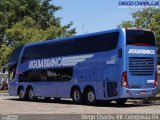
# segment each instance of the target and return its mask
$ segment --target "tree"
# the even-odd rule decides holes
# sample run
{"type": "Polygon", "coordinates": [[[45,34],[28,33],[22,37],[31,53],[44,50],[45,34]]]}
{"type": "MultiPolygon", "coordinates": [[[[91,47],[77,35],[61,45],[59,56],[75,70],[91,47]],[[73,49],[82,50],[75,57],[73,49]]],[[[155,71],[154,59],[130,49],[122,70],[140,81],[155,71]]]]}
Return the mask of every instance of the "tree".
{"type": "MultiPolygon", "coordinates": [[[[156,34],[158,48],[160,45],[160,9],[158,8],[147,8],[140,11],[137,11],[133,13],[132,12],[133,21],[123,21],[122,24],[118,25],[118,27],[131,27],[142,28],[149,29],[155,32],[156,34]]],[[[158,53],[160,56],[160,49],[158,49],[158,53]]]]}
{"type": "Polygon", "coordinates": [[[7,46],[8,45],[2,44],[0,47],[0,66],[2,66],[6,64],[7,63],[7,59],[5,58],[8,58],[12,50],[12,48],[7,46]]]}
{"type": "MultiPolygon", "coordinates": [[[[15,43],[15,42],[24,40],[25,39],[16,38],[15,34],[13,39],[13,34],[12,36],[8,36],[8,30],[10,34],[13,29],[18,28],[24,28],[26,24],[25,23],[24,25],[25,21],[31,22],[31,20],[36,24],[32,24],[25,29],[30,29],[31,27],[31,31],[34,31],[36,29],[45,31],[54,26],[54,27],[63,29],[61,34],[63,34],[62,36],[75,34],[75,29],[68,29],[71,27],[72,23],[72,22],[67,25],[63,26],[61,25],[60,18],[54,16],[54,15],[56,11],[61,9],[61,7],[56,6],[50,3],[52,1],[50,0],[1,0],[0,5],[0,43],[2,44],[4,43],[8,45],[15,43]],[[6,33],[7,31],[7,35],[6,33]]],[[[56,36],[53,38],[58,37],[60,36],[56,36]]],[[[29,36],[27,37],[31,37],[33,36],[29,36]]],[[[11,33],[14,34],[14,33],[15,32],[11,33]]]]}
{"type": "Polygon", "coordinates": [[[130,21],[122,21],[122,25],[121,23],[118,27],[124,27],[125,28],[130,27],[134,27],[134,22],[130,21]]]}
{"type": "Polygon", "coordinates": [[[22,21],[18,22],[14,25],[13,24],[12,28],[8,29],[5,31],[6,36],[5,40],[6,38],[8,42],[11,46],[13,46],[17,44],[21,44],[30,43],[35,41],[39,41],[43,39],[44,38],[43,35],[43,30],[38,27],[35,20],[34,20],[30,17],[24,17],[24,19],[22,21]]]}
{"type": "Polygon", "coordinates": [[[12,26],[12,28],[6,30],[6,38],[10,45],[14,46],[18,47],[17,46],[28,43],[36,42],[44,40],[48,40],[50,39],[63,37],[72,35],[75,31],[75,29],[69,29],[72,24],[71,22],[70,24],[63,26],[56,26],[52,25],[50,26],[45,30],[42,29],[37,22],[30,17],[24,17],[24,19],[20,22],[19,22],[12,26]]]}
{"type": "Polygon", "coordinates": [[[75,28],[71,28],[73,23],[71,21],[69,24],[65,25],[61,25],[61,18],[57,17],[55,17],[54,13],[62,8],[51,3],[51,0],[1,0],[0,5],[0,52],[1,56],[0,61],[0,66],[2,66],[6,62],[11,51],[16,47],[23,44],[34,42],[41,41],[49,39],[53,39],[59,37],[71,36],[76,33],[75,32],[75,28]]]}

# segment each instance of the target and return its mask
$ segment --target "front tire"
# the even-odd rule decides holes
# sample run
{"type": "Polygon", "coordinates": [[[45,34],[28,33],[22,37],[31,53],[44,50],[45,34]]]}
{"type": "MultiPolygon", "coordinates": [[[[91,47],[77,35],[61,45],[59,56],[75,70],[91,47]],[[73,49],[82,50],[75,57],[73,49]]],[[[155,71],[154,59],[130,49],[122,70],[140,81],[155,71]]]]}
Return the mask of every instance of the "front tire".
{"type": "Polygon", "coordinates": [[[77,104],[81,104],[82,102],[82,98],[83,100],[82,95],[79,88],[75,88],[74,90],[73,88],[72,94],[72,98],[73,102],[77,104]]]}
{"type": "Polygon", "coordinates": [[[86,104],[91,105],[95,105],[96,103],[96,98],[95,91],[92,89],[88,89],[87,91],[86,89],[85,96],[85,100],[86,104]]]}

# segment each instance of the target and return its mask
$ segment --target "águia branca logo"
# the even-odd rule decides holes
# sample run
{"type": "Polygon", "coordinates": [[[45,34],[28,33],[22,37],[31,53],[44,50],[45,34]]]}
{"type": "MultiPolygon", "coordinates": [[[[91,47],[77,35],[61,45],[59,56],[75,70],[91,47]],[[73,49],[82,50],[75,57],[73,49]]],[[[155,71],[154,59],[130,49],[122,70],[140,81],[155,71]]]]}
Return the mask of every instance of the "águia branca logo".
{"type": "Polygon", "coordinates": [[[145,49],[129,49],[128,53],[131,54],[155,54],[155,50],[145,49]]]}
{"type": "Polygon", "coordinates": [[[77,56],[63,57],[51,58],[36,60],[31,60],[29,63],[28,69],[34,69],[47,68],[51,68],[60,67],[64,66],[62,67],[69,66],[73,66],[79,63],[80,62],[84,62],[85,60],[94,56],[93,54],[88,54],[90,55],[81,55],[77,56]]]}

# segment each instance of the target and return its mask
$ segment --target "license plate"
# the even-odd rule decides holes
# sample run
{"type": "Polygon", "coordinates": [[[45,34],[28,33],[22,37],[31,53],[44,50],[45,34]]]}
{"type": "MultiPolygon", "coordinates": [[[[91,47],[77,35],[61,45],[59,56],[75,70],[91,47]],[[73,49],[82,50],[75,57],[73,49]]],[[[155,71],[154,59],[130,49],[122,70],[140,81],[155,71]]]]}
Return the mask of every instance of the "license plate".
{"type": "Polygon", "coordinates": [[[146,92],[144,91],[140,91],[139,94],[146,94],[146,92]]]}

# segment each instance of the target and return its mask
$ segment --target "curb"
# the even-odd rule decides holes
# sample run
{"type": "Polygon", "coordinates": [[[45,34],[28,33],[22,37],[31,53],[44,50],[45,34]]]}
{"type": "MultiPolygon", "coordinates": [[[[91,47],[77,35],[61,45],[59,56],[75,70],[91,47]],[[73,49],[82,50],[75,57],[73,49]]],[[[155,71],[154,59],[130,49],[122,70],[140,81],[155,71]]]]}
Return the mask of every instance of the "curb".
{"type": "Polygon", "coordinates": [[[9,96],[9,94],[7,93],[0,93],[0,96],[9,96]]]}

